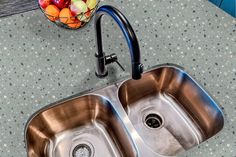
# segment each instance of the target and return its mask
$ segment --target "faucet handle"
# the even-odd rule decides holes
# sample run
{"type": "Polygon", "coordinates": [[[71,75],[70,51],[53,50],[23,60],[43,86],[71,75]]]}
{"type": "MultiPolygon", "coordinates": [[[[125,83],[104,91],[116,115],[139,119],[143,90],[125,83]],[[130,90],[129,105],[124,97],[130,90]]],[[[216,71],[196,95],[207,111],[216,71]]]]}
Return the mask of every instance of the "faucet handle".
{"type": "Polygon", "coordinates": [[[116,62],[118,59],[116,54],[114,53],[111,54],[106,56],[105,57],[105,65],[106,65],[116,62]]]}
{"type": "Polygon", "coordinates": [[[105,63],[106,65],[116,62],[120,68],[124,71],[125,71],[124,67],[119,63],[117,56],[115,53],[113,53],[111,54],[106,56],[105,59],[105,63]]]}
{"type": "Polygon", "coordinates": [[[120,68],[124,71],[125,71],[124,67],[120,64],[118,60],[116,60],[116,62],[120,68]]]}

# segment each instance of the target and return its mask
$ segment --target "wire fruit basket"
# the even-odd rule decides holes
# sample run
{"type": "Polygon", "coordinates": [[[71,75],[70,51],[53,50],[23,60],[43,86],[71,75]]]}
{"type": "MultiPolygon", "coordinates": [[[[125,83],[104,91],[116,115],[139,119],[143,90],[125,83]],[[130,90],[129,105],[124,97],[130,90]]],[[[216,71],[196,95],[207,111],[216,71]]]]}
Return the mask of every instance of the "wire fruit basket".
{"type": "Polygon", "coordinates": [[[78,29],[86,25],[90,20],[94,14],[97,8],[100,1],[101,0],[38,0],[38,3],[40,8],[46,17],[52,22],[53,22],[59,26],[64,28],[73,29],[78,29]]]}

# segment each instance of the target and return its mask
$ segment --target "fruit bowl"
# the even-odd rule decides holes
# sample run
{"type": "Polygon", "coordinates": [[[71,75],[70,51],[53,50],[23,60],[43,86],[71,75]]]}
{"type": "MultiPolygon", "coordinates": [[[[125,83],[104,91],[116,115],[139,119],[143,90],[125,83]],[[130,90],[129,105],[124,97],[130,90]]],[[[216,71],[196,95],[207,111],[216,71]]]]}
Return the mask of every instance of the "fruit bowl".
{"type": "Polygon", "coordinates": [[[97,8],[100,1],[101,0],[38,0],[38,3],[40,8],[44,14],[48,19],[49,20],[64,28],[73,29],[78,29],[82,27],[89,22],[91,18],[94,14],[97,8]]]}

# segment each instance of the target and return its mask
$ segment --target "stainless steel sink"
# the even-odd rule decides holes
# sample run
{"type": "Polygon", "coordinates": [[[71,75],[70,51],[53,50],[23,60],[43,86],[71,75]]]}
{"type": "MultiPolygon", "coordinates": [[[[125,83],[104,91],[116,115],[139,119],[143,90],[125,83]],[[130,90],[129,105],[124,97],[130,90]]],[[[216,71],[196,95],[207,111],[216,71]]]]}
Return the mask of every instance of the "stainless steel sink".
{"type": "Polygon", "coordinates": [[[96,95],[87,95],[77,98],[68,100],[64,102],[50,106],[41,110],[32,117],[27,126],[26,133],[26,138],[28,150],[28,156],[33,157],[83,157],[112,156],[110,157],[127,156],[134,157],[136,154],[134,147],[116,111],[110,102],[103,97],[96,95]]]}
{"type": "Polygon", "coordinates": [[[119,98],[131,122],[143,140],[153,151],[163,155],[175,155],[180,152],[187,150],[195,146],[213,136],[222,129],[224,122],[222,113],[210,96],[187,74],[178,68],[174,67],[160,67],[144,74],[141,80],[128,80],[121,84],[118,92],[119,98]]]}
{"type": "Polygon", "coordinates": [[[29,157],[105,157],[151,157],[174,156],[191,148],[210,138],[220,131],[223,127],[224,123],[223,115],[215,102],[191,77],[178,67],[166,65],[157,67],[143,74],[141,80],[128,80],[116,83],[107,87],[90,92],[86,92],[48,106],[35,113],[29,120],[26,126],[25,133],[25,137],[27,152],[29,157]]]}

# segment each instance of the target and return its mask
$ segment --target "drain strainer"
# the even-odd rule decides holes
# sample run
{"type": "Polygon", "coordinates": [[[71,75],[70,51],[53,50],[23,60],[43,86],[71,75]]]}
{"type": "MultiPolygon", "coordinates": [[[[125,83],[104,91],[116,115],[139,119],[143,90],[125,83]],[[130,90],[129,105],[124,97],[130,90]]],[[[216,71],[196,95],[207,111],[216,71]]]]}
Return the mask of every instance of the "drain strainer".
{"type": "Polygon", "coordinates": [[[158,128],[162,125],[163,121],[162,119],[158,114],[152,113],[153,114],[148,114],[145,118],[145,124],[150,128],[158,128]]]}
{"type": "Polygon", "coordinates": [[[77,145],[73,150],[72,155],[74,157],[92,157],[92,151],[90,147],[91,146],[89,146],[86,144],[81,144],[77,145]]]}

